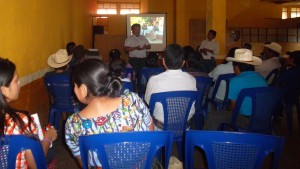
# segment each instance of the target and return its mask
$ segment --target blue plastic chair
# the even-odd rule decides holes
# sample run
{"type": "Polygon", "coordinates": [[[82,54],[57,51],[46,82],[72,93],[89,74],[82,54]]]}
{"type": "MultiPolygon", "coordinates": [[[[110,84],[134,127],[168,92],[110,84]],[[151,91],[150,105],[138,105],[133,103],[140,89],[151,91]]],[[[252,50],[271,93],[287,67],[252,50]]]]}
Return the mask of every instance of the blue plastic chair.
{"type": "Polygon", "coordinates": [[[104,133],[95,135],[81,136],[79,137],[79,141],[80,151],[83,167],[84,169],[88,169],[88,154],[90,150],[96,152],[99,159],[104,169],[126,169],[131,168],[150,169],[152,165],[153,160],[159,150],[163,147],[165,151],[164,156],[165,168],[168,168],[169,161],[172,149],[173,134],[172,132],[154,131],[144,132],[133,132],[111,133],[104,133]]]}
{"type": "Polygon", "coordinates": [[[138,95],[142,98],[144,98],[144,96],[146,89],[147,83],[151,76],[160,74],[160,73],[164,72],[164,69],[162,67],[158,67],[156,68],[147,68],[141,69],[138,75],[139,75],[137,83],[138,85],[138,95]]]}
{"type": "Polygon", "coordinates": [[[124,71],[124,74],[126,78],[130,75],[130,79],[132,83],[134,80],[134,70],[135,69],[126,67],[124,71]]]}
{"type": "Polygon", "coordinates": [[[156,93],[152,94],[150,99],[149,106],[150,112],[153,116],[153,112],[155,107],[155,103],[159,102],[162,104],[164,112],[164,123],[163,130],[166,131],[173,131],[174,133],[174,140],[177,144],[177,148],[178,154],[180,159],[182,159],[182,146],[183,136],[186,130],[187,125],[187,121],[189,113],[194,102],[196,107],[198,106],[199,102],[201,96],[198,91],[170,91],[172,92],[168,92],[156,93]]]}
{"type": "Polygon", "coordinates": [[[38,169],[46,169],[47,167],[46,161],[42,147],[42,146],[39,141],[34,140],[25,136],[26,135],[1,135],[2,138],[0,142],[1,143],[0,148],[0,168],[6,169],[11,169],[15,168],[16,162],[16,158],[18,154],[19,153],[25,150],[30,149],[32,153],[35,160],[36,165],[38,169]]]}
{"type": "Polygon", "coordinates": [[[229,73],[231,74],[225,74],[219,75],[219,76],[215,84],[214,89],[212,95],[212,97],[210,98],[207,97],[206,106],[205,104],[206,109],[208,107],[208,103],[212,103],[216,108],[218,110],[222,110],[226,108],[230,105],[230,100],[228,98],[229,85],[229,81],[234,77],[237,75],[233,73],[229,73]],[[226,83],[226,89],[225,96],[223,101],[216,99],[215,97],[219,88],[221,81],[223,81],[223,79],[226,83]]]}
{"type": "Polygon", "coordinates": [[[272,134],[272,120],[275,113],[277,109],[278,104],[281,98],[281,92],[279,88],[271,87],[259,87],[253,88],[243,89],[240,93],[237,99],[234,110],[233,109],[231,123],[223,123],[219,126],[219,130],[223,130],[232,129],[235,131],[244,132],[261,133],[266,134],[272,134]],[[247,96],[252,100],[252,113],[250,117],[250,121],[249,126],[245,129],[240,127],[236,125],[236,123],[242,103],[247,96]]]}
{"type": "Polygon", "coordinates": [[[203,124],[204,120],[203,114],[207,114],[207,107],[203,106],[206,104],[203,105],[203,101],[208,94],[210,86],[211,86],[213,79],[210,77],[196,76],[196,82],[197,90],[202,94],[199,101],[199,105],[196,109],[195,116],[196,125],[197,129],[201,129],[203,124]]]}
{"type": "Polygon", "coordinates": [[[259,134],[245,133],[223,132],[217,131],[187,131],[185,139],[185,160],[186,158],[185,168],[192,169],[194,168],[194,150],[195,146],[200,148],[204,150],[206,157],[209,169],[228,169],[232,168],[243,169],[255,169],[262,168],[263,161],[270,153],[274,153],[273,168],[276,169],[278,165],[279,158],[283,148],[285,138],[281,137],[259,134]]]}
{"type": "Polygon", "coordinates": [[[269,86],[273,86],[275,83],[278,77],[279,73],[279,68],[275,68],[277,69],[273,69],[266,77],[265,80],[268,82],[269,86]]]}
{"type": "Polygon", "coordinates": [[[74,101],[72,93],[73,93],[73,88],[70,81],[70,76],[68,75],[54,75],[52,76],[48,76],[44,77],[46,87],[48,91],[49,99],[51,101],[50,94],[53,98],[53,102],[51,102],[50,103],[50,107],[49,120],[50,124],[54,126],[57,130],[59,126],[60,117],[62,112],[75,112],[79,111],[78,104],[74,101]]]}
{"type": "Polygon", "coordinates": [[[133,90],[133,86],[132,82],[122,81],[122,86],[123,84],[122,88],[121,93],[124,93],[127,89],[130,93],[131,92],[135,91],[133,90]]]}

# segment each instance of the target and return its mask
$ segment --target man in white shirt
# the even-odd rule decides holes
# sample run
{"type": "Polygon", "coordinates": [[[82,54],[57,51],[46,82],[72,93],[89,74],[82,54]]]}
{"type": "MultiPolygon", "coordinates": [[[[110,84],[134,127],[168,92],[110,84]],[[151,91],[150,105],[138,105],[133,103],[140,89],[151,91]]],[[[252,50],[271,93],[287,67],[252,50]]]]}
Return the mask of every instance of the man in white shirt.
{"type": "MultiPolygon", "coordinates": [[[[152,94],[156,93],[172,91],[197,91],[196,84],[196,80],[193,76],[186,72],[182,72],[181,67],[185,64],[184,58],[184,54],[183,50],[179,45],[175,44],[171,44],[166,47],[165,52],[165,56],[163,60],[163,64],[166,70],[166,71],[158,75],[151,77],[148,82],[145,95],[145,100],[149,105],[150,99],[152,94]]],[[[153,117],[154,115],[154,121],[158,122],[163,124],[164,120],[164,115],[162,106],[160,103],[156,103],[154,110],[153,117]]],[[[188,119],[190,119],[194,115],[195,111],[194,105],[190,112],[188,119]]],[[[160,128],[156,123],[156,127],[160,128]]]]}
{"type": "MultiPolygon", "coordinates": [[[[223,63],[215,67],[208,75],[213,78],[213,81],[216,82],[219,76],[220,75],[232,73],[234,73],[232,62],[229,62],[225,60],[223,63]]],[[[220,85],[216,94],[215,98],[222,101],[224,100],[226,89],[226,83],[225,81],[221,81],[220,85]]],[[[236,49],[239,49],[236,47],[234,47],[230,49],[227,55],[227,57],[234,57],[234,53],[236,49]]],[[[210,90],[209,94],[209,98],[213,97],[212,96],[212,93],[214,89],[214,87],[210,90]]]]}
{"type": "Polygon", "coordinates": [[[124,46],[126,52],[129,52],[129,63],[131,64],[137,74],[143,67],[145,67],[146,56],[146,50],[151,48],[151,46],[149,42],[144,35],[140,35],[141,28],[140,24],[133,24],[131,27],[132,35],[128,36],[125,41],[124,46]]]}
{"type": "Polygon", "coordinates": [[[278,43],[272,42],[269,44],[265,44],[262,58],[263,60],[262,64],[258,66],[255,66],[255,71],[259,73],[265,78],[267,77],[269,73],[273,70],[281,67],[281,65],[279,59],[279,58],[282,53],[282,47],[278,43]]]}
{"type": "Polygon", "coordinates": [[[215,56],[219,53],[219,45],[215,40],[216,35],[216,31],[210,29],[207,35],[207,39],[202,41],[199,50],[199,54],[200,52],[204,60],[203,59],[203,63],[202,68],[204,72],[208,73],[212,71],[216,64],[215,60],[215,56]]]}

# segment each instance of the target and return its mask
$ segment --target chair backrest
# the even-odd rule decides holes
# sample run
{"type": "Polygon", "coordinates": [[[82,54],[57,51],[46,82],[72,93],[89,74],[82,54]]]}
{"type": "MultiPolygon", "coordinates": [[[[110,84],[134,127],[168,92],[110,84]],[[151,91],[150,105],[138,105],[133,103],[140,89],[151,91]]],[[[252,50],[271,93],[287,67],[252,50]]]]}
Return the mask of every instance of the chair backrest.
{"type": "Polygon", "coordinates": [[[164,157],[165,164],[169,164],[169,159],[171,154],[173,138],[173,132],[157,131],[145,132],[133,132],[111,133],[104,133],[95,135],[81,136],[79,138],[79,142],[80,152],[84,169],[88,168],[88,158],[89,151],[94,151],[97,155],[102,165],[102,168],[109,169],[118,169],[139,168],[150,169],[152,165],[152,162],[158,150],[164,147],[165,152],[164,157]]]}
{"type": "Polygon", "coordinates": [[[43,169],[47,168],[46,160],[44,154],[42,147],[42,146],[39,142],[27,137],[23,135],[5,135],[0,137],[2,137],[2,138],[0,142],[1,143],[0,148],[0,168],[15,168],[16,162],[16,158],[18,154],[19,153],[25,150],[30,149],[33,155],[36,165],[38,169],[43,169]]]}
{"type": "Polygon", "coordinates": [[[241,107],[243,102],[246,97],[250,98],[252,102],[252,111],[250,119],[250,123],[247,129],[246,128],[247,132],[261,133],[270,134],[272,133],[272,118],[276,110],[281,97],[281,92],[279,88],[271,87],[256,87],[258,88],[253,88],[243,89],[240,93],[237,99],[234,110],[233,111],[231,123],[235,125],[241,107]]]}
{"type": "Polygon", "coordinates": [[[133,86],[132,82],[122,81],[122,86],[123,84],[122,88],[121,93],[125,93],[124,92],[126,89],[130,91],[131,92],[135,91],[133,90],[133,86]]]}
{"type": "MultiPolygon", "coordinates": [[[[210,86],[213,80],[213,78],[209,77],[199,76],[194,77],[196,78],[196,86],[198,91],[204,94],[203,95],[203,96],[207,96],[210,86]]],[[[201,103],[203,99],[204,98],[201,98],[201,103]]]]}
{"type": "Polygon", "coordinates": [[[186,168],[194,168],[194,150],[195,146],[196,146],[204,150],[208,164],[209,169],[231,168],[254,169],[261,168],[264,160],[267,155],[274,152],[273,168],[277,168],[278,163],[282,150],[284,143],[284,138],[275,136],[258,134],[246,133],[223,132],[219,131],[186,131],[185,148],[186,168]]]}
{"type": "Polygon", "coordinates": [[[126,67],[124,71],[124,74],[126,78],[129,76],[130,76],[130,79],[132,83],[134,80],[134,70],[135,69],[131,68],[126,67]]]}
{"type": "Polygon", "coordinates": [[[172,131],[174,132],[174,141],[181,141],[183,133],[186,131],[186,125],[188,116],[192,106],[194,102],[196,107],[198,106],[200,98],[199,99],[200,96],[198,91],[169,91],[171,92],[166,92],[156,93],[152,94],[150,99],[149,106],[151,114],[153,114],[155,103],[159,102],[162,104],[164,113],[164,126],[163,130],[172,131]]]}
{"type": "Polygon", "coordinates": [[[151,76],[160,74],[160,73],[164,72],[164,69],[162,67],[159,67],[155,68],[145,68],[140,70],[138,78],[138,92],[139,96],[143,98],[143,96],[145,93],[146,88],[148,80],[149,80],[151,76]]]}
{"type": "Polygon", "coordinates": [[[48,91],[53,97],[53,103],[50,105],[57,109],[71,109],[74,107],[72,98],[73,98],[72,94],[73,92],[72,88],[73,88],[70,81],[70,76],[68,75],[50,75],[44,77],[46,87],[48,91]]]}
{"type": "Polygon", "coordinates": [[[277,69],[274,69],[267,75],[265,79],[268,83],[270,86],[274,85],[278,77],[279,73],[279,68],[275,68],[277,69]]]}
{"type": "Polygon", "coordinates": [[[211,100],[214,101],[215,99],[215,95],[216,97],[217,92],[222,81],[225,81],[226,83],[226,90],[224,99],[223,103],[225,104],[229,104],[228,94],[229,86],[229,82],[232,78],[236,76],[236,74],[235,73],[231,73],[229,74],[225,74],[219,75],[214,87],[214,90],[213,91],[211,100]]]}

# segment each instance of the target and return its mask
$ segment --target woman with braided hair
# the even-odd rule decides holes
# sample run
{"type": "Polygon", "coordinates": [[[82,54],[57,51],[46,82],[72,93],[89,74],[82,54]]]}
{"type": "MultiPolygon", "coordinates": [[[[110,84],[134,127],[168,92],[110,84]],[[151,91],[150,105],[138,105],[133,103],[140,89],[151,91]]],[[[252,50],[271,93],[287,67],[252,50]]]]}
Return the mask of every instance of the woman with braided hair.
{"type": "MultiPolygon", "coordinates": [[[[119,96],[122,84],[118,77],[114,77],[109,70],[108,66],[98,59],[89,59],[81,63],[75,67],[72,77],[72,80],[74,84],[74,91],[79,101],[87,105],[83,110],[70,116],[67,121],[65,127],[65,134],[66,142],[69,147],[81,166],[81,158],[79,148],[79,136],[111,132],[143,131],[153,130],[152,118],[151,117],[149,111],[141,98],[139,98],[137,94],[128,92],[123,95],[119,96]]],[[[97,153],[91,153],[91,158],[89,158],[89,166],[101,167],[101,164],[96,154],[97,153]]]]}

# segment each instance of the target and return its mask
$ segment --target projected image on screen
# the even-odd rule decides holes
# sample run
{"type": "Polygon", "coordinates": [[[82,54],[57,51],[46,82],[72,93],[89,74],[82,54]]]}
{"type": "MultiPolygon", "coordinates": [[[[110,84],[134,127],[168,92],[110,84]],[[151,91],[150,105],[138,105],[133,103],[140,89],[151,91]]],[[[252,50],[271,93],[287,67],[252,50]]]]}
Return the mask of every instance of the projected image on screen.
{"type": "Polygon", "coordinates": [[[131,29],[131,25],[135,24],[137,23],[141,25],[141,30],[140,34],[146,37],[149,42],[151,45],[151,49],[147,50],[150,51],[163,51],[166,46],[166,14],[128,14],[127,17],[127,37],[131,35],[132,35],[131,29]]]}
{"type": "Polygon", "coordinates": [[[164,17],[131,17],[130,22],[131,22],[130,25],[137,23],[139,23],[141,26],[141,35],[143,35],[147,38],[150,43],[155,43],[159,44],[163,43],[164,27],[164,17]]]}

